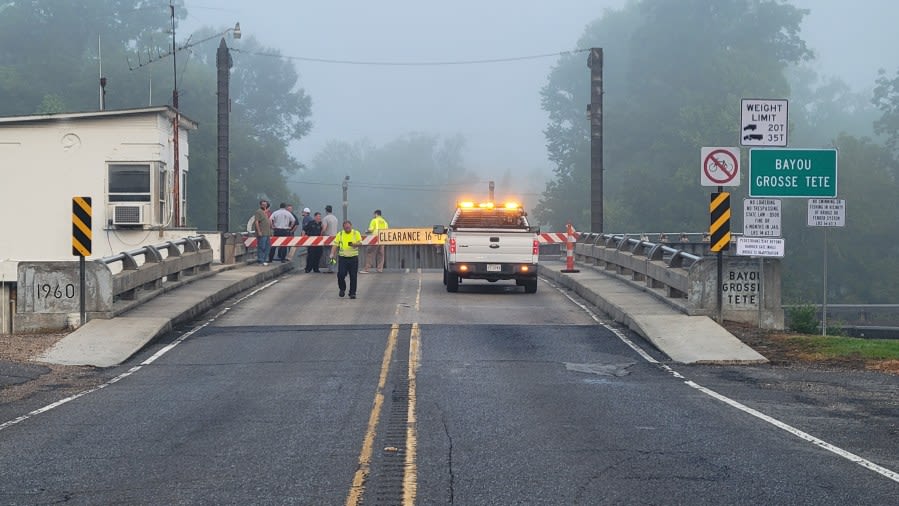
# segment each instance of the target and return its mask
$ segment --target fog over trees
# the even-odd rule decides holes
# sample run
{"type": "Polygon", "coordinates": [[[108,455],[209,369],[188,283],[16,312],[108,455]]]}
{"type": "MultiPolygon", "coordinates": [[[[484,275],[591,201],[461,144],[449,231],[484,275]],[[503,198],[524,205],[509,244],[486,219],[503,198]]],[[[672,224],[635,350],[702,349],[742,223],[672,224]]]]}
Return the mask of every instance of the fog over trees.
{"type": "MultiPolygon", "coordinates": [[[[580,231],[589,229],[589,125],[585,118],[588,84],[587,47],[604,49],[605,232],[696,232],[708,229],[708,189],[699,185],[699,148],[737,144],[741,97],[790,99],[790,147],[839,149],[839,197],[847,200],[847,227],[828,231],[830,302],[899,302],[899,247],[890,239],[899,233],[899,66],[885,45],[834,57],[832,47],[872,37],[851,27],[879,26],[899,12],[888,2],[869,0],[856,8],[837,2],[801,0],[624,0],[556,2],[551,12],[544,4],[459,2],[452,7],[409,2],[384,5],[351,2],[344,7],[266,0],[254,3],[226,0],[211,6],[189,0],[175,1],[179,46],[212,38],[178,53],[180,109],[201,125],[191,136],[190,223],[202,229],[214,229],[216,148],[215,36],[241,20],[247,34],[232,46],[231,223],[238,229],[262,196],[320,210],[328,203],[340,209],[342,180],[349,175],[350,218],[365,221],[379,207],[395,226],[427,226],[446,221],[457,198],[486,198],[488,181],[496,181],[498,197],[523,201],[544,230],[559,230],[570,220],[580,231]],[[805,40],[806,30],[818,11],[846,14],[824,40],[825,53],[805,40]],[[884,69],[879,75],[835,73],[835,67],[856,69],[863,60],[884,69]],[[465,61],[509,57],[485,66],[465,61]],[[445,63],[432,66],[395,66],[390,63],[445,63]],[[515,56],[555,55],[515,62],[515,56]],[[302,57],[334,59],[325,65],[302,57]]],[[[103,73],[109,79],[107,109],[170,104],[173,68],[169,59],[134,67],[171,46],[168,0],[0,0],[0,115],[96,110],[99,42],[103,52],[103,73]]],[[[816,301],[821,298],[824,231],[806,226],[805,199],[784,199],[784,302],[816,301]]],[[[748,186],[746,169],[740,186],[731,188],[735,232],[742,230],[741,206],[748,186]]]]}

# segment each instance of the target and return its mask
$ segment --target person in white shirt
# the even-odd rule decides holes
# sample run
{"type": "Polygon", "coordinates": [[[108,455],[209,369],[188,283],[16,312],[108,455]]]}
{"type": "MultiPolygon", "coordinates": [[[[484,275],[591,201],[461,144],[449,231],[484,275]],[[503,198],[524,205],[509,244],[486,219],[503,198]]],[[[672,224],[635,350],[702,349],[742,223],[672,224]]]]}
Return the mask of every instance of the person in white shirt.
{"type": "MultiPolygon", "coordinates": [[[[296,225],[296,221],[294,216],[287,208],[287,204],[282,202],[278,210],[271,214],[271,219],[273,227],[274,237],[285,237],[291,235],[291,231],[296,225]]],[[[287,262],[288,247],[284,246],[280,246],[276,248],[272,248],[269,254],[269,262],[273,261],[277,248],[277,255],[280,262],[287,262]]]]}
{"type": "MultiPolygon", "coordinates": [[[[326,214],[322,219],[322,236],[335,236],[340,231],[338,219],[334,214],[332,214],[333,209],[331,205],[326,205],[325,208],[326,214]]],[[[332,273],[336,271],[334,269],[329,263],[325,266],[320,267],[326,267],[328,272],[332,273]]],[[[322,255],[324,262],[329,262],[326,256],[322,255]]]]}

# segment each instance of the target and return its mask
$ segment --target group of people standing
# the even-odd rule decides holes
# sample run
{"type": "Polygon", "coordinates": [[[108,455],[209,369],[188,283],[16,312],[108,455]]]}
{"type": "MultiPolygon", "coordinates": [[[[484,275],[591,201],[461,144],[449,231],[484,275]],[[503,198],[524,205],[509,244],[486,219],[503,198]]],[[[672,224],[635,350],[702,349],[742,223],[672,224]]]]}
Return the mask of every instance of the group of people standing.
{"type": "MultiPolygon", "coordinates": [[[[322,266],[322,246],[307,246],[305,273],[318,272],[334,273],[332,266],[337,263],[338,296],[344,298],[349,287],[348,297],[355,300],[357,288],[357,272],[367,273],[374,268],[379,272],[383,272],[385,261],[385,250],[382,244],[372,246],[366,257],[366,264],[360,272],[358,263],[359,249],[362,244],[362,234],[354,228],[349,220],[344,221],[342,229],[338,231],[338,220],[331,205],[324,206],[326,213],[323,217],[319,211],[312,214],[310,208],[304,208],[300,219],[293,212],[293,206],[282,202],[277,210],[271,213],[269,201],[262,199],[251,221],[257,240],[257,262],[262,265],[269,265],[277,255],[279,262],[287,262],[289,247],[281,246],[271,248],[271,237],[295,236],[297,230],[301,230],[303,236],[334,236],[327,265],[322,266]],[[351,279],[348,288],[346,283],[347,275],[351,279]],[[328,269],[322,272],[323,267],[328,269]]],[[[380,209],[374,211],[366,234],[376,234],[389,226],[380,209]]]]}
{"type": "MultiPolygon", "coordinates": [[[[257,238],[257,262],[265,266],[274,261],[275,257],[281,262],[287,262],[290,247],[284,246],[271,247],[271,237],[283,237],[296,236],[298,230],[300,236],[316,236],[335,235],[338,231],[338,218],[332,214],[332,206],[328,205],[325,209],[327,214],[323,217],[320,212],[312,213],[309,208],[303,208],[302,217],[298,217],[293,211],[293,206],[282,202],[277,211],[270,211],[270,203],[266,200],[261,200],[253,218],[253,229],[257,238]]],[[[308,251],[305,272],[321,272],[320,265],[322,254],[321,247],[310,247],[308,251]]]]}

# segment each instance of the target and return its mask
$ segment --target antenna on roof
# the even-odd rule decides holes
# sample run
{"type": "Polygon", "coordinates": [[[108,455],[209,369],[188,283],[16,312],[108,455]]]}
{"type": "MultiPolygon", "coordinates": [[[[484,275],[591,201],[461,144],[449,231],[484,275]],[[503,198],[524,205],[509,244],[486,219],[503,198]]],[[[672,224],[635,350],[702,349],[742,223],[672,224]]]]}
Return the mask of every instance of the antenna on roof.
{"type": "Polygon", "coordinates": [[[99,110],[101,111],[105,110],[105,88],[107,81],[103,75],[102,68],[102,58],[101,37],[102,36],[98,35],[98,53],[99,75],[99,110]]]}

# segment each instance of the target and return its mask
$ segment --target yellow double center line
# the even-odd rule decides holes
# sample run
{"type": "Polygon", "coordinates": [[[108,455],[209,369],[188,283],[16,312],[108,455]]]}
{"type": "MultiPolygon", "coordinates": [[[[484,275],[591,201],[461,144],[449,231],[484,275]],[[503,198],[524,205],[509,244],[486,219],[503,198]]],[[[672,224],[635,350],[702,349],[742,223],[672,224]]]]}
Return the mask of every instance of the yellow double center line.
{"type": "MultiPolygon", "coordinates": [[[[375,440],[383,406],[388,375],[399,333],[399,323],[394,323],[391,327],[382,361],[378,385],[376,391],[354,478],[345,503],[348,506],[359,506],[362,502],[366,481],[370,473],[375,440]]],[[[417,467],[416,458],[417,442],[416,419],[416,377],[420,362],[420,344],[421,334],[419,324],[413,322],[410,336],[408,370],[408,398],[407,421],[403,485],[403,506],[411,506],[415,504],[417,489],[417,467]]],[[[419,272],[419,283],[415,307],[416,311],[420,308],[421,272],[419,272]]]]}

